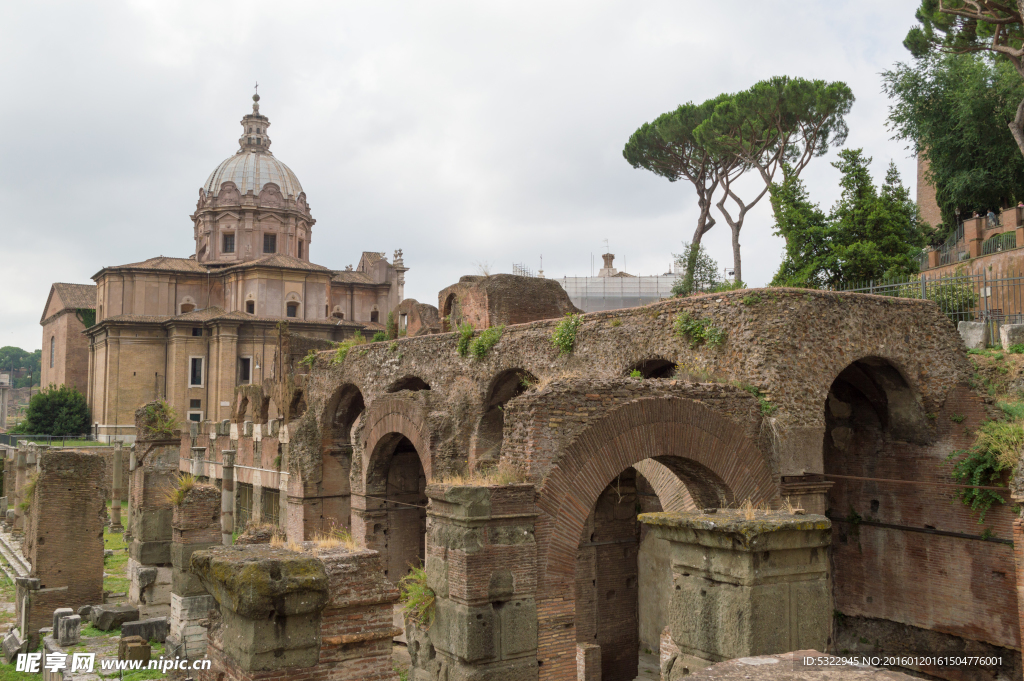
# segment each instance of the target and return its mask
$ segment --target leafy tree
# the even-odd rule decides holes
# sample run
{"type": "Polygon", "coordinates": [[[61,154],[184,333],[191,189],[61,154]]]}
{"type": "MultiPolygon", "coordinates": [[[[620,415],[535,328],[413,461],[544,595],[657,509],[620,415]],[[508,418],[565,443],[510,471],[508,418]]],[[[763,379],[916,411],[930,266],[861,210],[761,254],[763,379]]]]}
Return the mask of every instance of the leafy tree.
{"type": "Polygon", "coordinates": [[[693,290],[700,244],[703,235],[713,227],[716,221],[711,215],[714,194],[722,182],[722,178],[741,170],[736,158],[719,156],[711,152],[696,139],[695,130],[712,115],[718,105],[728,100],[729,96],[724,94],[699,104],[690,102],[660,116],[651,123],[645,123],[632,134],[623,151],[624,158],[635,168],[644,168],[673,182],[684,178],[693,185],[697,193],[699,213],[695,232],[691,242],[697,247],[688,251],[682,286],[686,290],[693,290]]]}
{"type": "Polygon", "coordinates": [[[73,435],[87,433],[89,428],[90,415],[85,396],[73,387],[50,385],[31,398],[22,430],[30,434],[73,435]]]}
{"type": "Polygon", "coordinates": [[[13,386],[17,388],[26,387],[39,382],[41,373],[41,360],[42,350],[37,350],[33,352],[28,352],[20,348],[12,346],[0,347],[0,373],[11,373],[13,386]],[[19,379],[13,379],[14,371],[24,367],[28,373],[19,379]]]}
{"type": "MultiPolygon", "coordinates": [[[[951,53],[988,52],[1009,63],[1020,77],[1024,78],[1024,4],[1019,0],[1015,3],[1004,0],[923,0],[915,15],[920,24],[909,31],[904,44],[915,57],[922,57],[934,50],[951,53]]],[[[1014,117],[1006,123],[1020,151],[1024,155],[1024,97],[1017,102],[1014,117]]]]}
{"type": "Polygon", "coordinates": [[[942,212],[942,227],[932,235],[933,246],[941,243],[956,226],[958,209],[965,215],[1015,203],[1024,185],[1024,159],[1005,123],[1013,119],[1018,102],[1024,99],[1024,83],[1006,60],[998,60],[989,55],[967,54],[927,54],[911,65],[899,64],[883,74],[884,90],[893,102],[889,110],[889,127],[898,139],[908,141],[913,151],[929,161],[929,180],[936,190],[936,200],[942,212]]]}
{"type": "Polygon", "coordinates": [[[722,283],[719,277],[719,264],[710,255],[702,244],[685,243],[683,254],[673,254],[677,267],[685,267],[684,276],[675,281],[672,288],[672,294],[676,296],[686,296],[696,292],[712,291],[722,283]]]}
{"type": "Polygon", "coordinates": [[[749,89],[727,98],[717,104],[712,115],[700,124],[694,133],[696,141],[718,158],[733,158],[742,170],[756,169],[764,182],[763,188],[750,200],[743,200],[733,185],[740,173],[722,175],[721,181],[724,192],[716,205],[731,228],[736,281],[743,279],[739,238],[746,215],[768,192],[779,170],[798,176],[813,158],[825,155],[831,146],[844,144],[848,131],[845,118],[855,100],[852,91],[845,83],[787,77],[783,76],[759,82],[749,89]]]}
{"type": "Polygon", "coordinates": [[[895,165],[891,163],[881,188],[876,190],[868,169],[871,159],[864,156],[861,149],[840,151],[839,160],[832,165],[842,172],[840,199],[827,216],[810,201],[801,180],[789,174],[784,181],[771,187],[771,199],[776,219],[776,233],[785,237],[787,242],[786,255],[772,285],[838,289],[851,284],[879,278],[915,274],[918,269],[917,256],[924,241],[918,208],[903,185],[895,165]]]}

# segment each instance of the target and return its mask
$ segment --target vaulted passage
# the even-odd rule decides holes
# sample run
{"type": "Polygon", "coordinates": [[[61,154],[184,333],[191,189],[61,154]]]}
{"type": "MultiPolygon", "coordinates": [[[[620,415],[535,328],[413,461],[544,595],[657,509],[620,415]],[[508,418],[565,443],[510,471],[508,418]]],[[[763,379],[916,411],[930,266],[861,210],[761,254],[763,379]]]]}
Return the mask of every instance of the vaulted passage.
{"type": "Polygon", "coordinates": [[[403,437],[396,444],[387,473],[386,492],[386,525],[384,529],[387,560],[385,573],[392,582],[396,583],[414,567],[422,566],[425,555],[426,509],[427,500],[425,492],[426,480],[416,449],[407,438],[403,437]]]}

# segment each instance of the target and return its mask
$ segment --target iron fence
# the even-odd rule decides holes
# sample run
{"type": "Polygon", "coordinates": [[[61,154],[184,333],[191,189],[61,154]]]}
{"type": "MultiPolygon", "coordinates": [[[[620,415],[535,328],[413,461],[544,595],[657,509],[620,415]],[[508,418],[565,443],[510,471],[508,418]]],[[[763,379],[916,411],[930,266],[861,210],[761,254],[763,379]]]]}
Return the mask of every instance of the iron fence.
{"type": "Polygon", "coordinates": [[[1011,231],[994,235],[982,243],[982,255],[986,255],[1013,248],[1016,248],[1016,231],[1011,231]]]}
{"type": "Polygon", "coordinates": [[[6,433],[0,433],[0,444],[11,446],[17,446],[18,441],[26,441],[60,447],[79,445],[85,443],[89,446],[96,446],[105,444],[97,439],[96,435],[90,433],[78,435],[53,435],[6,433]]]}
{"type": "Polygon", "coordinates": [[[985,270],[978,274],[958,274],[949,276],[929,277],[925,274],[882,281],[872,281],[842,288],[844,292],[864,293],[903,298],[934,300],[944,314],[955,324],[961,321],[972,321],[985,322],[988,326],[988,337],[998,343],[1002,324],[1024,324],[1024,275],[990,278],[985,270]]]}

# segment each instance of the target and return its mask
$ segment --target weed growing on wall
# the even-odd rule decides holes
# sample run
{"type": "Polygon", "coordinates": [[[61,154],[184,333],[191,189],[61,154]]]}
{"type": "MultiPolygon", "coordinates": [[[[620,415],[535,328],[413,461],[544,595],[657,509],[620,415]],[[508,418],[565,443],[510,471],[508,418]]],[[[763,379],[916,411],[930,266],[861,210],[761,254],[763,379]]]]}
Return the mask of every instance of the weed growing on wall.
{"type": "Polygon", "coordinates": [[[457,343],[457,352],[460,356],[465,357],[469,351],[469,347],[474,335],[474,328],[469,322],[463,322],[458,327],[458,331],[459,337],[457,343]]]}
{"type": "MultiPolygon", "coordinates": [[[[1014,471],[1024,444],[1024,426],[1020,420],[1007,421],[990,421],[983,424],[978,430],[975,442],[969,449],[955,451],[947,458],[953,462],[951,476],[957,482],[974,486],[1000,486],[1005,471],[1014,471]]],[[[1004,496],[994,490],[972,489],[962,489],[957,492],[960,500],[974,511],[980,512],[979,524],[983,523],[986,512],[996,503],[1006,503],[1004,496]]]]}
{"type": "Polygon", "coordinates": [[[770,401],[767,397],[758,387],[747,384],[740,384],[739,387],[752,395],[757,399],[761,413],[765,416],[771,416],[777,410],[777,406],[770,401]]]}
{"type": "Polygon", "coordinates": [[[502,326],[488,328],[481,332],[480,336],[472,340],[469,346],[469,352],[475,359],[483,359],[499,341],[505,328],[503,324],[502,326]]]}
{"type": "Polygon", "coordinates": [[[388,340],[388,337],[386,333],[382,331],[377,331],[373,336],[371,342],[382,342],[388,340]]]}
{"type": "Polygon", "coordinates": [[[705,344],[716,347],[720,346],[724,343],[726,335],[723,330],[713,325],[710,319],[696,318],[688,312],[684,312],[676,318],[674,325],[675,332],[677,336],[689,338],[691,347],[695,347],[705,344]]]}
{"type": "Polygon", "coordinates": [[[21,495],[22,495],[23,501],[18,504],[18,508],[23,512],[27,511],[31,506],[35,488],[38,481],[38,472],[31,474],[29,479],[23,487],[21,495]]]}
{"type": "Polygon", "coordinates": [[[311,349],[303,359],[299,361],[299,364],[307,367],[311,370],[313,368],[317,354],[317,350],[311,349]]]}
{"type": "Polygon", "coordinates": [[[560,355],[567,355],[572,353],[575,345],[577,335],[583,321],[581,314],[567,313],[563,319],[557,324],[552,336],[552,342],[554,346],[558,348],[560,355]]]}
{"type": "Polygon", "coordinates": [[[357,345],[361,345],[366,343],[366,339],[358,329],[352,338],[342,342],[337,345],[335,354],[331,361],[331,365],[339,365],[343,364],[348,354],[350,349],[357,345]]]}
{"type": "Polygon", "coordinates": [[[630,373],[630,378],[643,379],[643,374],[638,370],[632,370],[630,373]]]}
{"type": "Polygon", "coordinates": [[[145,426],[147,430],[154,435],[168,437],[172,437],[178,422],[177,416],[172,407],[163,400],[145,405],[145,426]]]}
{"type": "Polygon", "coordinates": [[[165,499],[174,506],[180,506],[184,501],[187,492],[193,489],[198,480],[194,475],[183,473],[178,475],[165,494],[165,499]]]}
{"type": "Polygon", "coordinates": [[[428,585],[425,570],[421,567],[413,567],[409,573],[399,581],[400,599],[405,617],[424,629],[429,629],[433,622],[435,613],[435,593],[428,585]]]}

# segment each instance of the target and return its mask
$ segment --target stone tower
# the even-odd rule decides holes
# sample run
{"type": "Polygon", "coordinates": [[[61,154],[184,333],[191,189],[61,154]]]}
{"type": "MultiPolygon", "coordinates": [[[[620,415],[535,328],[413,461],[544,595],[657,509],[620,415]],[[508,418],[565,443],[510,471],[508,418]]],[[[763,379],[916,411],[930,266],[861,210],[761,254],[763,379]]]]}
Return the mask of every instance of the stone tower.
{"type": "Polygon", "coordinates": [[[260,97],[257,93],[253,98],[253,110],[240,121],[243,128],[237,152],[218,165],[200,190],[196,211],[192,216],[196,246],[195,258],[198,262],[210,265],[230,265],[278,254],[308,262],[313,220],[304,193],[296,175],[270,151],[269,119],[258,110],[260,97]]]}

